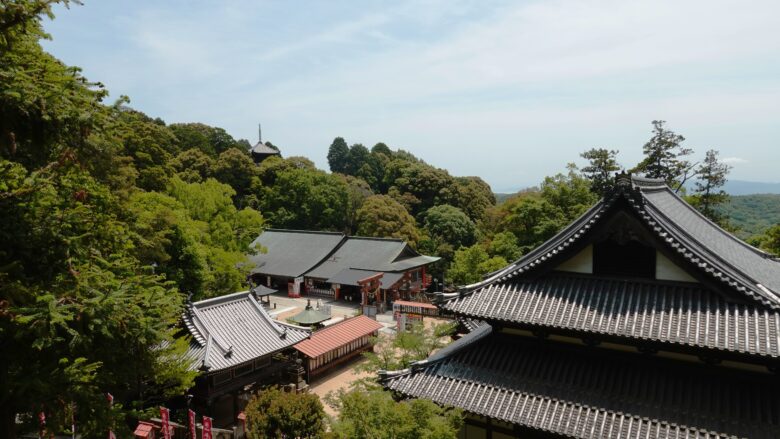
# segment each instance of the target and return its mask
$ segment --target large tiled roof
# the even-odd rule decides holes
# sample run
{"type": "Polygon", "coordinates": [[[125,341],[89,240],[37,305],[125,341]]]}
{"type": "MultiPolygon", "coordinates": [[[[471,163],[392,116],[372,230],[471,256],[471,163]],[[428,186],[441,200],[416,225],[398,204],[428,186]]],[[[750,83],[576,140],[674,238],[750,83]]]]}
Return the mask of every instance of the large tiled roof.
{"type": "Polygon", "coordinates": [[[304,328],[282,323],[272,319],[250,292],[242,292],[193,303],[189,305],[183,317],[185,325],[192,337],[189,350],[185,357],[190,361],[190,369],[212,372],[238,365],[245,362],[277,352],[292,346],[310,335],[310,331],[304,328]]]}
{"type": "Polygon", "coordinates": [[[344,243],[331,255],[315,268],[305,274],[309,277],[323,279],[329,279],[345,269],[360,269],[378,271],[402,271],[436,261],[438,258],[419,255],[406,244],[402,239],[389,238],[348,237],[344,243]]]}
{"type": "Polygon", "coordinates": [[[780,384],[774,376],[719,368],[705,368],[639,354],[612,353],[585,347],[551,345],[542,341],[491,334],[488,324],[449,346],[447,350],[406,370],[382,375],[386,387],[406,396],[430,399],[440,404],[456,406],[472,413],[538,430],[575,438],[716,438],[727,437],[780,438],[780,384]]]}
{"type": "Polygon", "coordinates": [[[295,345],[295,349],[301,352],[308,357],[314,358],[345,345],[362,337],[370,334],[382,328],[382,325],[368,317],[364,316],[359,316],[350,318],[321,330],[314,332],[309,339],[302,341],[295,345]]]}
{"type": "Polygon", "coordinates": [[[250,261],[256,265],[252,272],[268,275],[291,277],[298,277],[315,267],[327,257],[334,252],[344,239],[344,235],[340,233],[269,229],[265,231],[253,242],[252,246],[260,245],[267,251],[250,256],[250,261]]]}
{"type": "Polygon", "coordinates": [[[780,357],[780,312],[755,305],[731,303],[700,284],[606,278],[583,275],[572,275],[554,272],[538,278],[525,279],[519,278],[488,285],[470,294],[445,302],[442,307],[463,317],[493,321],[510,322],[537,327],[562,329],[609,335],[776,357],[780,357]]]}
{"type": "Polygon", "coordinates": [[[645,225],[650,230],[665,244],[670,251],[678,254],[715,282],[732,289],[752,300],[775,309],[780,309],[780,263],[770,255],[748,245],[714,224],[681,199],[661,181],[635,177],[630,179],[619,180],[613,191],[593,207],[554,237],[509,266],[492,274],[483,281],[466,287],[466,291],[472,291],[525,274],[545,265],[583,240],[609,209],[619,200],[625,200],[645,225]]]}

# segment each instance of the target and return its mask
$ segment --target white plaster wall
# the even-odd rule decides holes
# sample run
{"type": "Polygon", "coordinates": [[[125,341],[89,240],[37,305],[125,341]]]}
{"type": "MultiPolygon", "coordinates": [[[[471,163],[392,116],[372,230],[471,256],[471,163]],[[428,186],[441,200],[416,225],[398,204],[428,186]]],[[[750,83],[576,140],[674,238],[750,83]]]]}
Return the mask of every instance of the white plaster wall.
{"type": "Polygon", "coordinates": [[[573,257],[559,265],[556,269],[560,271],[593,274],[593,245],[589,245],[573,257]]]}
{"type": "Polygon", "coordinates": [[[681,268],[675,264],[660,252],[656,252],[656,279],[689,282],[698,282],[698,281],[681,268]]]}

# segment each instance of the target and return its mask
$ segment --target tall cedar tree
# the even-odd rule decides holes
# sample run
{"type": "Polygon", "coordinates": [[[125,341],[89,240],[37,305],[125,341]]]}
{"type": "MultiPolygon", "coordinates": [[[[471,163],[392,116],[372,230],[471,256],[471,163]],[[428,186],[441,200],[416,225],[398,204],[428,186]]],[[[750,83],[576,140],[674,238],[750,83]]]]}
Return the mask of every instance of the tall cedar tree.
{"type": "Polygon", "coordinates": [[[646,177],[663,179],[675,192],[679,192],[689,178],[696,174],[693,172],[695,165],[683,158],[692,154],[694,150],[681,146],[685,139],[683,136],[665,128],[665,120],[653,120],[653,136],[643,147],[644,159],[632,171],[644,173],[646,177]]]}
{"type": "Polygon", "coordinates": [[[700,212],[715,222],[722,222],[723,218],[718,209],[719,206],[728,201],[729,195],[722,188],[726,182],[731,166],[718,160],[718,151],[714,150],[707,151],[704,160],[697,169],[697,180],[694,186],[694,193],[692,197],[692,204],[700,210],[700,212]]]}
{"type": "Polygon", "coordinates": [[[582,153],[581,157],[588,160],[589,164],[581,170],[582,174],[591,181],[591,191],[600,196],[611,186],[611,173],[615,172],[620,170],[620,166],[616,159],[616,157],[619,151],[602,148],[593,148],[582,153]]]}
{"type": "Polygon", "coordinates": [[[350,150],[344,138],[340,137],[336,137],[330,146],[327,156],[328,163],[331,171],[339,173],[345,173],[350,150]]]}

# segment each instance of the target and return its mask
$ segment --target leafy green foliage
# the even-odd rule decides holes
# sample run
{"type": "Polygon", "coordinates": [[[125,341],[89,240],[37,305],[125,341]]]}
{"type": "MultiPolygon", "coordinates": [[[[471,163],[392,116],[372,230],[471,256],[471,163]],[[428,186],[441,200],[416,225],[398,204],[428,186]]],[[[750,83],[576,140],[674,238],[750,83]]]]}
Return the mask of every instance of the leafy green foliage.
{"type": "Polygon", "coordinates": [[[451,265],[447,274],[449,282],[458,285],[464,285],[474,283],[482,279],[484,275],[502,268],[508,264],[507,260],[500,256],[495,256],[491,257],[481,245],[477,244],[467,248],[462,248],[456,251],[451,265]]]}
{"type": "Polygon", "coordinates": [[[780,223],[780,194],[755,194],[757,195],[730,196],[728,201],[717,208],[722,216],[728,219],[729,224],[737,229],[736,234],[742,238],[747,238],[754,235],[760,235],[775,224],[780,223]]]}
{"type": "Polygon", "coordinates": [[[258,201],[260,209],[265,212],[269,223],[275,228],[327,230],[341,231],[346,229],[346,213],[349,201],[347,185],[343,179],[316,169],[310,161],[294,157],[286,159],[272,157],[264,160],[259,170],[260,178],[253,187],[253,191],[258,201]]]}
{"type": "Polygon", "coordinates": [[[419,233],[416,227],[414,219],[398,202],[385,195],[373,195],[366,199],[356,214],[357,233],[362,236],[387,237],[401,238],[415,247],[419,239],[419,233]]]}
{"type": "Polygon", "coordinates": [[[246,149],[246,142],[237,141],[222,128],[213,127],[200,123],[186,123],[182,124],[174,124],[170,125],[170,129],[177,138],[182,146],[182,150],[191,149],[197,149],[212,157],[214,157],[231,148],[246,149]]]}
{"type": "Polygon", "coordinates": [[[325,413],[322,405],[317,395],[309,393],[300,393],[286,392],[276,387],[272,387],[260,392],[252,398],[245,409],[247,420],[247,435],[251,439],[286,437],[291,438],[319,438],[325,435],[325,413]]]}
{"type": "Polygon", "coordinates": [[[455,439],[463,423],[463,417],[460,410],[440,407],[428,400],[418,399],[396,403],[389,392],[375,391],[355,391],[341,392],[337,399],[340,414],[332,429],[335,437],[340,438],[382,438],[405,439],[455,439]]]}
{"type": "Polygon", "coordinates": [[[432,207],[424,213],[424,226],[429,235],[439,241],[447,243],[454,248],[458,248],[462,246],[470,246],[476,242],[477,234],[477,230],[475,225],[471,220],[462,210],[450,205],[445,204],[432,207]]]}
{"type": "MultiPolygon", "coordinates": [[[[398,333],[395,338],[381,335],[373,340],[375,349],[362,353],[366,361],[357,365],[355,370],[374,373],[378,370],[396,370],[406,368],[413,362],[427,358],[433,352],[447,345],[450,340],[450,335],[454,333],[456,324],[447,322],[426,327],[422,324],[414,324],[406,331],[398,333]]],[[[367,381],[361,382],[372,389],[373,377],[367,381]]]]}

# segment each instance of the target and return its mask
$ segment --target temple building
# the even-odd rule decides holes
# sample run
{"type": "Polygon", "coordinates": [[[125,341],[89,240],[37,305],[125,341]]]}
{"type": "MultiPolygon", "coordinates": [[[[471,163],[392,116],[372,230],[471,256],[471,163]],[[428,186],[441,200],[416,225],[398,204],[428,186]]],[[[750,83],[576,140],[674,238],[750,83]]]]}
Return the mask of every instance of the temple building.
{"type": "Polygon", "coordinates": [[[514,263],[453,294],[438,294],[437,305],[442,313],[454,315],[468,333],[444,349],[402,371],[380,372],[382,383],[400,397],[427,398],[438,403],[462,408],[468,417],[460,438],[563,437],[588,438],[780,438],[780,273],[780,261],[748,245],[706,219],[660,181],[621,175],[603,199],[561,232],[514,263]]]}
{"type": "Polygon", "coordinates": [[[321,330],[314,332],[311,337],[298,343],[295,347],[304,359],[304,365],[307,375],[307,381],[311,382],[312,378],[322,374],[343,363],[358,356],[365,351],[373,349],[372,338],[377,336],[383,325],[368,317],[362,315],[352,317],[321,330]]]}
{"type": "Polygon", "coordinates": [[[233,424],[252,392],[267,385],[297,385],[304,382],[303,369],[296,363],[297,353],[292,347],[312,334],[308,329],[288,324],[272,319],[252,292],[241,292],[188,304],[183,318],[186,329],[191,337],[189,349],[185,357],[190,363],[190,369],[200,372],[191,391],[193,407],[200,413],[214,418],[214,425],[221,427],[233,424]]]}
{"type": "Polygon", "coordinates": [[[260,125],[258,129],[259,134],[258,141],[255,145],[250,148],[250,153],[255,163],[259,164],[266,159],[272,156],[281,156],[280,151],[265,144],[262,140],[262,133],[260,125]]]}
{"type": "Polygon", "coordinates": [[[250,258],[255,265],[252,276],[253,281],[271,288],[288,291],[289,296],[309,295],[330,299],[360,302],[366,305],[377,303],[388,305],[394,300],[419,298],[424,300],[423,293],[431,282],[430,276],[426,272],[426,267],[441,258],[421,255],[401,239],[346,236],[340,233],[269,229],[265,231],[253,242],[252,246],[259,246],[262,250],[250,258]],[[377,288],[366,294],[368,280],[377,281],[377,288]]]}

